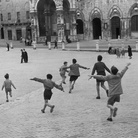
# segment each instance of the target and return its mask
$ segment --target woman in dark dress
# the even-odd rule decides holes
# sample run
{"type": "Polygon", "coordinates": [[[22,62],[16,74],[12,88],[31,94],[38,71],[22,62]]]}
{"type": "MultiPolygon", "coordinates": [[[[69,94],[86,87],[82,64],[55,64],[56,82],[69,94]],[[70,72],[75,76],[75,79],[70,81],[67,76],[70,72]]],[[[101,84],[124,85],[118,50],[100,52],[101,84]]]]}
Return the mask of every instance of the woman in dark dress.
{"type": "Polygon", "coordinates": [[[129,44],[128,47],[128,55],[131,60],[132,57],[132,50],[129,44]]]}

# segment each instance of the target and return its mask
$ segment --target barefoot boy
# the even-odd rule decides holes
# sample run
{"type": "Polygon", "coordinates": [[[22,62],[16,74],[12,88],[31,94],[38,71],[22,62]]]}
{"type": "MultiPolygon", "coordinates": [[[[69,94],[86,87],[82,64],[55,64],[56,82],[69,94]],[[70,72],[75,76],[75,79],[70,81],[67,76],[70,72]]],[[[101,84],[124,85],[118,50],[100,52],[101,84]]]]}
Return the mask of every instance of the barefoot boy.
{"type": "Polygon", "coordinates": [[[100,75],[92,75],[92,77],[96,78],[94,79],[99,79],[107,81],[109,86],[109,92],[108,96],[109,96],[107,103],[107,107],[110,108],[110,115],[107,119],[108,121],[112,121],[112,117],[114,117],[118,114],[117,113],[118,108],[113,106],[115,102],[120,102],[120,95],[123,94],[123,88],[122,90],[121,80],[123,76],[127,70],[129,65],[131,64],[129,63],[128,63],[123,70],[119,73],[118,74],[118,69],[114,66],[111,67],[111,75],[104,76],[100,75]]]}
{"type": "Polygon", "coordinates": [[[66,72],[70,72],[67,70],[67,62],[65,61],[63,65],[60,67],[59,72],[60,70],[60,75],[62,79],[61,84],[62,86],[62,82],[64,84],[66,84],[65,80],[66,78],[66,72]]]}
{"type": "MultiPolygon", "coordinates": [[[[109,72],[110,74],[110,71],[107,66],[106,66],[104,62],[102,62],[102,58],[104,58],[100,55],[98,55],[97,60],[97,61],[94,66],[91,74],[94,75],[96,70],[97,74],[97,75],[101,75],[105,76],[106,74],[105,70],[109,72]]],[[[104,80],[98,79],[96,79],[96,83],[97,95],[96,99],[100,99],[100,85],[101,83],[101,87],[105,90],[107,95],[108,95],[108,90],[104,84],[104,80]]]]}
{"type": "Polygon", "coordinates": [[[6,80],[4,82],[2,86],[2,91],[5,86],[6,98],[6,102],[9,102],[8,96],[8,92],[11,98],[12,96],[12,91],[11,86],[13,86],[16,90],[16,88],[12,82],[13,81],[9,80],[9,74],[8,73],[4,76],[6,80]]]}
{"type": "Polygon", "coordinates": [[[45,113],[46,106],[47,106],[51,108],[50,111],[52,113],[55,106],[56,105],[52,105],[48,103],[48,100],[50,100],[52,96],[52,94],[53,94],[51,90],[55,87],[56,88],[62,91],[63,91],[63,89],[61,85],[57,85],[56,83],[52,81],[53,76],[51,74],[47,74],[47,79],[43,79],[37,78],[36,77],[29,80],[33,80],[38,82],[43,83],[44,87],[44,101],[45,101],[43,109],[40,111],[43,113],[45,113]]]}

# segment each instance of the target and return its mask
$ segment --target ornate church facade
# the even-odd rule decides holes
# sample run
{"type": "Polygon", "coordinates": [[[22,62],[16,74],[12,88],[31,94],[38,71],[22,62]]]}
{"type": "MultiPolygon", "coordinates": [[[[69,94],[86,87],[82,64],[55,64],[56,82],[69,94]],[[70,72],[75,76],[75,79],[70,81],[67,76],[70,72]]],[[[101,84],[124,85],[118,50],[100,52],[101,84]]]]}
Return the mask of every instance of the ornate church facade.
{"type": "MultiPolygon", "coordinates": [[[[10,11],[11,13],[15,10],[11,20],[1,21],[1,38],[5,37],[7,39],[13,39],[18,40],[20,36],[24,38],[28,37],[36,42],[44,42],[46,38],[48,42],[49,41],[53,41],[57,38],[59,42],[69,39],[72,41],[76,41],[79,39],[93,40],[94,39],[115,39],[122,38],[120,39],[129,38],[138,38],[138,0],[23,0],[18,0],[18,2],[15,0],[7,0],[7,3],[5,3],[8,7],[4,14],[1,9],[1,20],[4,15],[8,15],[8,19],[10,16],[10,11]],[[28,10],[30,15],[28,19],[25,19],[25,14],[27,18],[28,10]],[[20,18],[18,21],[20,14],[24,14],[20,18]],[[10,1],[12,3],[10,6],[10,1]]],[[[0,3],[2,9],[2,3],[0,3]]]]}

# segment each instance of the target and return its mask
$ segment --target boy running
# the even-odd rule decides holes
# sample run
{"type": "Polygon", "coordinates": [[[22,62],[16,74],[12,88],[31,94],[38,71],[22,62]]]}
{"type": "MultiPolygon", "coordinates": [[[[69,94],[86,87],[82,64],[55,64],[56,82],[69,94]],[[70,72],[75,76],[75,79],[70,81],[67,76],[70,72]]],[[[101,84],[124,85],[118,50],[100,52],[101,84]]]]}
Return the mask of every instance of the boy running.
{"type": "Polygon", "coordinates": [[[44,106],[42,110],[40,111],[43,113],[45,113],[46,106],[50,107],[51,108],[50,111],[52,113],[55,106],[56,105],[52,105],[48,103],[48,100],[50,100],[52,96],[52,94],[53,94],[51,90],[55,87],[56,88],[62,91],[63,91],[63,89],[61,85],[57,85],[56,83],[52,81],[53,76],[51,74],[47,74],[47,79],[43,79],[37,78],[36,77],[29,80],[33,80],[38,82],[43,83],[44,89],[44,99],[45,103],[44,101],[44,106]]]}
{"type": "Polygon", "coordinates": [[[62,82],[64,84],[66,84],[65,80],[66,78],[66,74],[65,76],[66,72],[70,72],[67,70],[67,62],[63,62],[65,63],[60,67],[59,72],[60,70],[60,75],[62,79],[61,84],[62,86],[62,82]]]}
{"type": "Polygon", "coordinates": [[[9,80],[9,74],[8,73],[4,76],[6,80],[4,82],[2,86],[2,91],[5,87],[6,97],[6,102],[9,102],[8,96],[8,92],[11,98],[12,96],[12,91],[11,86],[15,87],[13,88],[16,89],[16,88],[12,82],[13,81],[9,80]]]}
{"type": "Polygon", "coordinates": [[[96,79],[100,79],[108,82],[109,87],[109,91],[108,98],[109,96],[107,103],[107,107],[110,108],[110,116],[106,119],[109,121],[113,121],[112,118],[113,116],[114,118],[117,114],[117,112],[118,108],[116,107],[114,107],[114,103],[116,102],[120,102],[120,95],[123,94],[123,88],[122,90],[121,80],[123,76],[127,70],[129,65],[131,64],[129,63],[128,63],[123,70],[119,73],[118,74],[118,69],[114,66],[111,67],[111,74],[106,76],[98,75],[92,75],[92,77],[94,77],[96,79]]]}
{"type": "MultiPolygon", "coordinates": [[[[102,56],[100,55],[98,55],[97,60],[99,62],[95,63],[95,65],[94,66],[91,74],[94,75],[95,71],[97,71],[97,75],[101,75],[105,76],[106,75],[105,70],[109,72],[110,74],[110,71],[107,66],[106,66],[104,62],[102,62],[102,56]]],[[[100,99],[100,85],[101,83],[101,87],[106,91],[108,97],[108,90],[104,84],[104,80],[102,80],[96,79],[96,83],[97,95],[96,99],[100,99]]],[[[91,77],[90,78],[91,80],[91,77]]]]}
{"type": "Polygon", "coordinates": [[[77,60],[76,59],[72,59],[72,63],[74,64],[72,64],[67,68],[70,68],[69,77],[70,75],[70,84],[69,93],[71,93],[71,92],[74,87],[74,85],[76,81],[80,75],[79,67],[80,68],[81,68],[89,70],[90,68],[85,67],[78,64],[77,65],[77,60]]]}

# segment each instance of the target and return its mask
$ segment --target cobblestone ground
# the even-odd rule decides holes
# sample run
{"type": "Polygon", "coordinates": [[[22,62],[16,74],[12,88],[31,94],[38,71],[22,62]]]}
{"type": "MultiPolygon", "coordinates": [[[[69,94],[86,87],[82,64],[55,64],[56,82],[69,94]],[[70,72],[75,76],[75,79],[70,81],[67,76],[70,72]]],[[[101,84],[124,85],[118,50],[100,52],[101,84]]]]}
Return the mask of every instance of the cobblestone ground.
{"type": "Polygon", "coordinates": [[[13,88],[13,97],[11,98],[9,103],[5,103],[5,95],[4,91],[0,91],[0,129],[0,138],[112,138],[138,138],[138,101],[137,99],[138,95],[137,88],[138,90],[137,81],[138,83],[137,75],[138,63],[137,61],[138,57],[138,53],[134,53],[132,60],[128,59],[127,54],[125,58],[118,58],[114,55],[109,55],[105,53],[101,52],[87,52],[67,51],[55,50],[39,49],[35,50],[27,48],[27,51],[29,55],[29,63],[25,64],[26,63],[20,64],[20,49],[16,48],[7,52],[4,48],[0,48],[0,61],[1,65],[0,78],[0,84],[2,85],[4,78],[4,74],[8,72],[10,74],[10,78],[18,89],[14,90],[13,88]],[[109,122],[106,120],[109,114],[109,110],[106,106],[107,97],[103,89],[101,89],[101,100],[95,100],[96,95],[95,80],[92,79],[88,81],[88,76],[91,72],[91,70],[88,71],[81,69],[81,77],[77,81],[74,90],[70,95],[68,92],[68,83],[69,77],[66,81],[67,83],[64,87],[65,91],[64,93],[56,89],[53,90],[53,96],[50,103],[55,105],[55,109],[53,113],[49,113],[49,108],[46,109],[46,113],[42,114],[40,111],[43,106],[43,86],[36,82],[30,81],[29,79],[36,76],[36,77],[45,78],[46,73],[53,73],[54,79],[58,84],[60,80],[59,72],[59,68],[64,61],[68,61],[70,65],[72,58],[76,58],[80,64],[88,67],[92,68],[96,60],[98,54],[101,54],[103,56],[103,60],[109,68],[113,65],[117,66],[121,71],[127,62],[131,62],[132,64],[129,68],[122,81],[124,93],[121,97],[121,102],[115,105],[119,108],[117,118],[113,118],[113,122],[109,122]]]}

